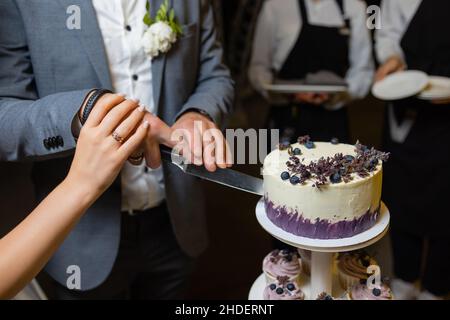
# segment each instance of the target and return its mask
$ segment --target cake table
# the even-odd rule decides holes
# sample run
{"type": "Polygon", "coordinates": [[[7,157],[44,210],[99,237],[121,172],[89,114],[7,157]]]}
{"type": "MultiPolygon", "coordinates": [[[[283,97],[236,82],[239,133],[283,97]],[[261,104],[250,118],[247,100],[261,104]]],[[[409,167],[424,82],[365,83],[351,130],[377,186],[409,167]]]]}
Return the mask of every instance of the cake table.
{"type": "MultiPolygon", "coordinates": [[[[311,275],[310,279],[304,276],[300,284],[302,290],[305,292],[306,298],[313,300],[322,292],[333,293],[335,297],[339,296],[343,293],[333,275],[333,253],[353,251],[367,247],[379,241],[387,232],[389,227],[390,215],[386,206],[382,203],[379,217],[376,224],[371,228],[364,232],[349,238],[324,240],[301,237],[291,234],[274,225],[266,215],[263,198],[256,205],[256,218],[260,225],[270,234],[277,239],[285,243],[294,247],[306,250],[311,251],[311,275]]],[[[261,275],[255,282],[250,291],[249,300],[262,300],[265,283],[264,275],[261,275]]]]}

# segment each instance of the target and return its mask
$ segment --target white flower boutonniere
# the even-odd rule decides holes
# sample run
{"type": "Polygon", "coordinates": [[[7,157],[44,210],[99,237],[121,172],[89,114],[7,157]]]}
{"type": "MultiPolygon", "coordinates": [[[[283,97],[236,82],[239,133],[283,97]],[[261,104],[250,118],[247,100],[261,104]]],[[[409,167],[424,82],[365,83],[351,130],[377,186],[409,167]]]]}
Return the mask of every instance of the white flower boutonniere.
{"type": "Polygon", "coordinates": [[[175,17],[175,13],[173,8],[170,9],[168,0],[165,0],[158,10],[155,19],[151,18],[150,7],[149,1],[147,4],[147,12],[143,20],[145,24],[149,27],[144,34],[142,38],[142,45],[145,51],[150,57],[152,59],[156,57],[161,53],[167,53],[182,33],[181,27],[178,23],[175,17]]]}

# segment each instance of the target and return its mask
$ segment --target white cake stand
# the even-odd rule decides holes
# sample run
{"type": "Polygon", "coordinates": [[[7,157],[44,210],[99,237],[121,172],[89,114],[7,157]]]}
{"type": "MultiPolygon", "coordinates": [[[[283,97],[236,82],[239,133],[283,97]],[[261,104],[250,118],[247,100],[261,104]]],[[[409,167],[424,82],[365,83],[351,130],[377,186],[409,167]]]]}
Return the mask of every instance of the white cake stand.
{"type": "MultiPolygon", "coordinates": [[[[341,289],[335,286],[333,291],[333,253],[346,252],[361,249],[369,246],[380,240],[387,232],[389,227],[390,215],[386,206],[382,203],[379,217],[375,225],[368,230],[353,237],[341,239],[324,240],[301,237],[291,234],[274,225],[266,215],[263,198],[256,205],[256,217],[261,226],[270,234],[277,239],[291,246],[302,249],[311,251],[311,278],[309,282],[307,278],[300,285],[306,296],[313,300],[322,292],[332,293],[336,296],[340,294],[341,289]]],[[[265,284],[264,274],[255,281],[250,292],[249,297],[250,300],[261,300],[265,284]]]]}

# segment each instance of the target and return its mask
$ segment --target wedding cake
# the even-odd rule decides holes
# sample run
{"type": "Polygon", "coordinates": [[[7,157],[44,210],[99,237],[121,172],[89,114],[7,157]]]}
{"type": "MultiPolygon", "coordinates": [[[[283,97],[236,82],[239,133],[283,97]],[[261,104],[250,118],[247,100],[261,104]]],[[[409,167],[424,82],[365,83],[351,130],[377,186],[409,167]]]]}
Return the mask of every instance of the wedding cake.
{"type": "Polygon", "coordinates": [[[369,148],[358,143],[354,145],[341,144],[335,139],[331,142],[314,142],[308,136],[299,138],[297,143],[291,145],[283,143],[266,157],[263,170],[264,180],[264,196],[266,213],[271,221],[277,226],[288,232],[299,236],[317,239],[337,239],[351,237],[367,230],[375,224],[380,212],[382,181],[382,163],[387,160],[388,154],[369,148]]]}

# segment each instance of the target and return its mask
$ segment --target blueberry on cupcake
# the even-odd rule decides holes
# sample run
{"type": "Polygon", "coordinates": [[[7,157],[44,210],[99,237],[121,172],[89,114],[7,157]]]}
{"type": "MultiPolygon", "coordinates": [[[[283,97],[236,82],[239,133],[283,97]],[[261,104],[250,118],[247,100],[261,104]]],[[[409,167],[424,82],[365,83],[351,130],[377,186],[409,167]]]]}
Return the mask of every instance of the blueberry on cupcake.
{"type": "Polygon", "coordinates": [[[394,298],[391,290],[387,283],[382,282],[379,286],[370,286],[370,287],[366,284],[359,283],[351,287],[348,291],[347,296],[349,300],[394,300],[394,298]]]}
{"type": "Polygon", "coordinates": [[[275,282],[278,277],[287,277],[292,282],[297,282],[301,273],[301,266],[298,253],[294,250],[284,249],[286,250],[275,250],[270,253],[264,258],[263,263],[263,271],[266,277],[266,280],[268,284],[275,282]]]}
{"type": "Polygon", "coordinates": [[[304,300],[305,296],[302,290],[301,290],[296,282],[291,282],[288,277],[278,277],[276,281],[268,285],[265,289],[263,294],[264,300],[304,300]]]}

